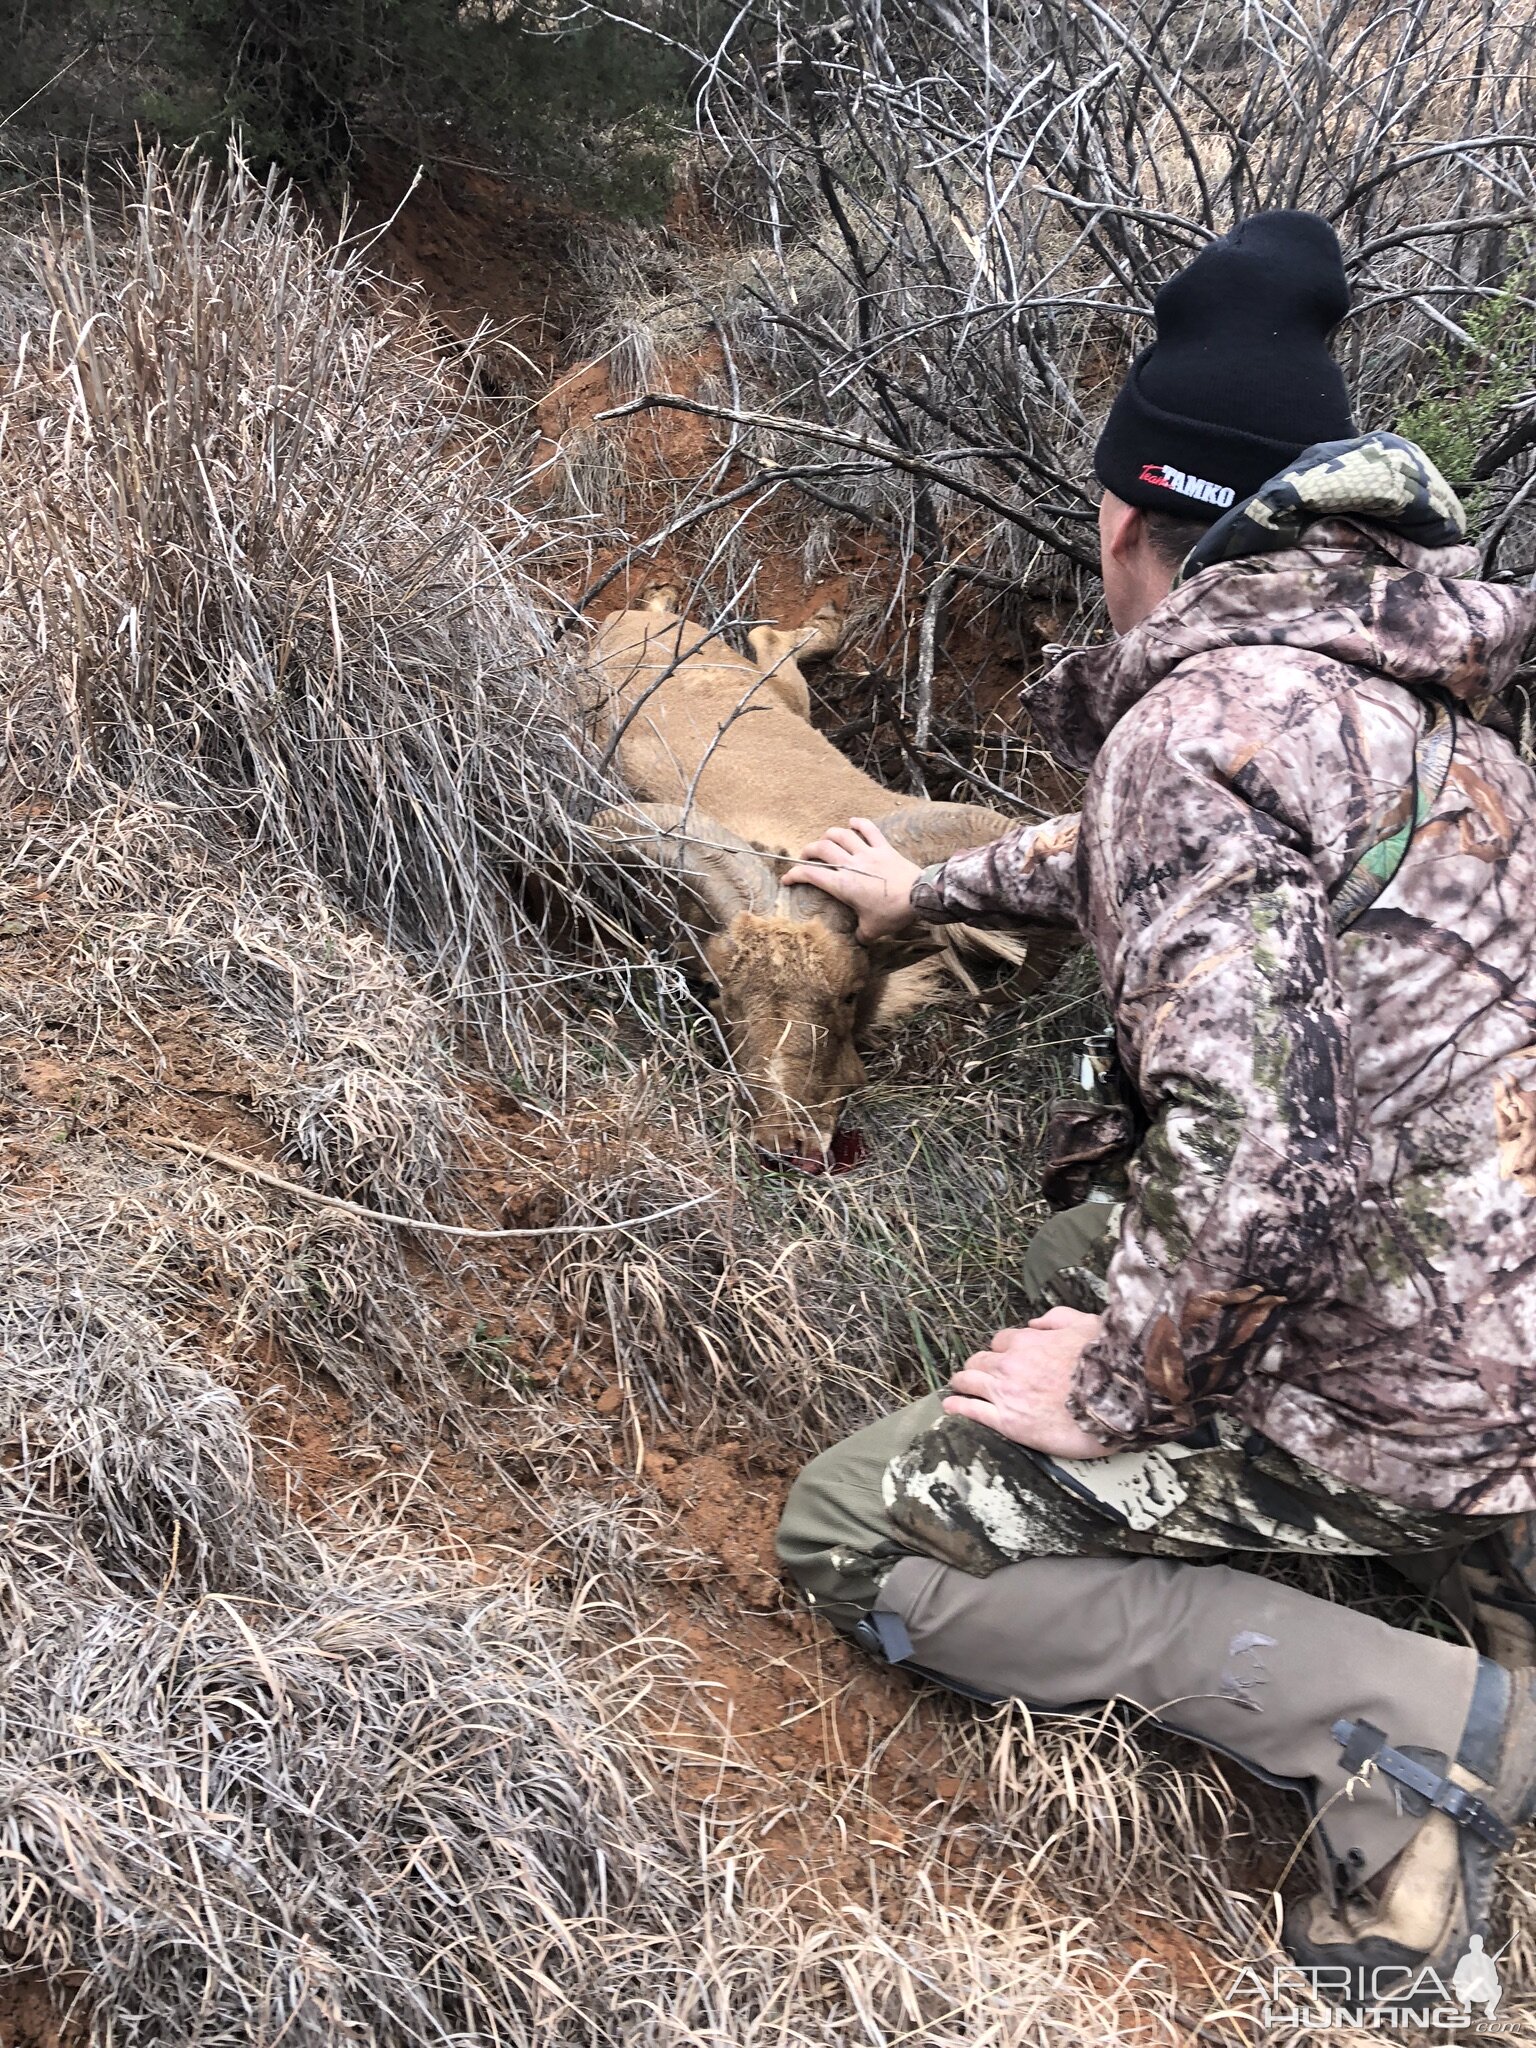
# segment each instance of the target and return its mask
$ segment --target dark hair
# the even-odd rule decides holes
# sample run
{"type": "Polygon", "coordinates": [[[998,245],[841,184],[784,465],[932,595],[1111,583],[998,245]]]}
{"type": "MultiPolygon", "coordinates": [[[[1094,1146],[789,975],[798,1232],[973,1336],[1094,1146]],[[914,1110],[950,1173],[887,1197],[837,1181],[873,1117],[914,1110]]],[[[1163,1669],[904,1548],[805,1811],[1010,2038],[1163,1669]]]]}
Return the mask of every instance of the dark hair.
{"type": "Polygon", "coordinates": [[[1190,551],[1208,530],[1213,521],[1183,518],[1163,511],[1155,511],[1143,508],[1141,512],[1148,543],[1158,558],[1170,568],[1177,569],[1190,551]]]}

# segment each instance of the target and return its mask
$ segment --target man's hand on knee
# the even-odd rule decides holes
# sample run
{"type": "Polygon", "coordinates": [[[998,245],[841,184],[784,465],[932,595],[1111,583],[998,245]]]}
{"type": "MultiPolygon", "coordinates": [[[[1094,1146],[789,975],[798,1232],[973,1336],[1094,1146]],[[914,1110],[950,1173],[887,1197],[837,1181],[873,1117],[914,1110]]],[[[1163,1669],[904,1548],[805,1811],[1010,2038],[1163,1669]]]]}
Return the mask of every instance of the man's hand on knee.
{"type": "Polygon", "coordinates": [[[1098,1334],[1100,1317],[1059,1306],[1032,1320],[1028,1326],[997,1331],[988,1348],[973,1354],[953,1376],[943,1406],[947,1413],[967,1416],[1022,1446],[1066,1459],[1102,1458],[1114,1451],[1085,1430],[1068,1411],[1067,1400],[1081,1352],[1098,1334]]]}

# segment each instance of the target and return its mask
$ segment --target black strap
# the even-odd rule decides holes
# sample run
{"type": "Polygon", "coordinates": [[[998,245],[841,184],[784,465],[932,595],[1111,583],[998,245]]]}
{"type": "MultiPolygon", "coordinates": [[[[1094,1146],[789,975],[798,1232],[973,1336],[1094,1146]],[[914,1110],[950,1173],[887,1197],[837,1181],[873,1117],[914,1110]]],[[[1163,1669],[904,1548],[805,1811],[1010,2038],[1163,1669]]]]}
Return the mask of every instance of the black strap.
{"type": "Polygon", "coordinates": [[[856,1627],[854,1633],[865,1641],[865,1646],[877,1650],[889,1664],[905,1663],[911,1658],[913,1648],[909,1634],[902,1619],[892,1611],[878,1609],[869,1613],[856,1627]]]}
{"type": "Polygon", "coordinates": [[[1369,1764],[1427,1801],[1431,1809],[1444,1813],[1458,1825],[1468,1828],[1500,1852],[1510,1849],[1516,1840],[1515,1831],[1483,1800],[1388,1744],[1385,1733],[1369,1722],[1341,1719],[1332,1726],[1332,1737],[1342,1745],[1341,1766],[1352,1776],[1369,1764]]]}

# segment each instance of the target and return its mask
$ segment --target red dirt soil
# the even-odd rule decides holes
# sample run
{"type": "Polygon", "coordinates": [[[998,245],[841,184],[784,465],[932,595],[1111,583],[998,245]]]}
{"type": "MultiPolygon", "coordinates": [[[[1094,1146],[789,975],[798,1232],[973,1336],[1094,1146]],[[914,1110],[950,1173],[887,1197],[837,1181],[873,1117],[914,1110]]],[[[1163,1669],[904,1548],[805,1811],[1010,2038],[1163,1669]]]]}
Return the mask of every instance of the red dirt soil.
{"type": "Polygon", "coordinates": [[[351,202],[355,232],[380,231],[373,260],[400,280],[421,287],[446,333],[466,341],[487,321],[526,361],[520,372],[507,361],[508,389],[525,384],[529,370],[552,376],[562,358],[579,305],[570,260],[570,243],[578,216],[548,200],[532,200],[504,177],[464,165],[440,162],[416,182],[416,166],[404,153],[379,150],[356,175],[351,202]]]}
{"type": "MultiPolygon", "coordinates": [[[[538,1458],[524,1455],[529,1419],[579,1445],[554,1474],[562,1503],[576,1490],[618,1509],[641,1498],[659,1510],[668,1554],[686,1554],[694,1568],[655,1578],[656,1629],[676,1646],[671,1673],[656,1684],[645,1708],[658,1751],[669,1753],[680,1797],[710,1803],[791,1882],[867,1906],[899,1869],[906,1839],[943,1817],[946,1855],[963,1887],[981,1839],[983,1793],[946,1769],[941,1707],[900,1676],[861,1659],[789,1603],[771,1542],[792,1463],[773,1441],[700,1441],[684,1431],[651,1435],[601,1352],[574,1358],[559,1332],[505,1313],[524,1273],[515,1248],[500,1249],[479,1283],[448,1286],[423,1266],[422,1287],[438,1293],[445,1352],[461,1351],[460,1393],[476,1407],[475,1450],[445,1442],[438,1416],[420,1411],[409,1436],[381,1445],[408,1491],[412,1517],[485,1574],[521,1567],[558,1574],[564,1558],[538,1458]],[[492,1392],[473,1362],[474,1346],[488,1342],[528,1389],[524,1402],[492,1392]]],[[[169,1134],[274,1166],[270,1133],[232,1079],[211,1021],[191,1009],[151,1016],[153,1039],[108,1014],[88,1044],[62,1038],[18,1062],[6,1147],[12,1201],[47,1193],[55,1135],[89,1130],[131,1147],[169,1134]]],[[[567,264],[570,219],[477,172],[443,170],[402,207],[379,246],[394,269],[427,289],[448,332],[467,337],[483,313],[508,326],[515,345],[552,373],[576,302],[567,264]]],[[[240,1378],[269,1451],[268,1480],[301,1514],[324,1523],[359,1483],[352,1402],[265,1338],[246,1338],[240,1378]]],[[[548,1198],[536,1126],[512,1104],[486,1093],[475,1105],[497,1133],[493,1155],[468,1162],[454,1212],[513,1223],[537,1220],[548,1198]]],[[[757,585],[762,614],[798,623],[824,599],[881,572],[881,542],[854,539],[840,575],[807,590],[791,557],[772,551],[757,585]]],[[[719,450],[711,423],[673,413],[631,423],[621,430],[673,477],[701,474],[719,450]]],[[[56,2031],[40,1976],[28,1972],[0,1985],[0,2048],[74,2048],[56,2031]]],[[[611,398],[603,365],[561,376],[538,408],[538,425],[552,437],[586,426],[611,398]]],[[[397,206],[410,177],[403,166],[375,163],[361,188],[362,220],[379,221],[397,206]]],[[[645,582],[692,571],[685,548],[645,560],[612,585],[600,610],[622,603],[645,582]]],[[[1204,1960],[1164,1929],[1145,1941],[1204,2007],[1204,1960]]],[[[1002,704],[1018,670],[1018,652],[992,653],[960,626],[955,644],[968,664],[991,662],[1002,704]]],[[[679,372],[681,388],[710,365],[705,353],[679,372]]],[[[843,657],[874,667],[880,648],[843,657]]]]}
{"type": "Polygon", "coordinates": [[[56,2012],[42,1971],[22,1970],[0,1978],[0,2048],[80,2048],[87,2036],[81,2023],[64,2024],[56,2012]]]}

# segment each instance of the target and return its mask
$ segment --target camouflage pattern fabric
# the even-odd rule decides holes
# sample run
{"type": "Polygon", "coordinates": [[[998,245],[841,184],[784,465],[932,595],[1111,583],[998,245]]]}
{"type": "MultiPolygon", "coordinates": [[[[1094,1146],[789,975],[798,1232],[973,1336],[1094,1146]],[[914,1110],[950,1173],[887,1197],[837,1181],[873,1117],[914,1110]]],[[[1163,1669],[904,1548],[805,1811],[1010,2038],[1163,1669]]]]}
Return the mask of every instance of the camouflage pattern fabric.
{"type": "MultiPolygon", "coordinates": [[[[1030,1556],[1149,1555],[1208,1561],[1234,1551],[1278,1551],[1341,1555],[1384,1555],[1420,1549],[1453,1550],[1488,1532],[1487,1519],[1417,1510],[1362,1494],[1305,1465],[1228,1415],[1207,1422],[1196,1442],[1172,1443],[1103,1460],[1065,1461],[1025,1450],[967,1418],[940,1414],[889,1462],[881,1484],[890,1525],[912,1548],[978,1576],[1030,1556]]],[[[1057,1303],[1096,1313],[1106,1300],[1105,1278],[1118,1237],[1121,1204],[1087,1203],[1049,1219],[1031,1242],[1020,1278],[1031,1314],[1057,1303]]]]}
{"type": "Polygon", "coordinates": [[[1211,527],[1182,564],[1180,583],[1214,564],[1294,546],[1306,526],[1339,513],[1376,521],[1422,549],[1452,548],[1465,537],[1466,521],[1460,502],[1437,469],[1415,444],[1385,432],[1350,440],[1317,444],[1249,499],[1235,506],[1211,527]]]}
{"type": "Polygon", "coordinates": [[[924,872],[913,899],[924,918],[1079,928],[1093,946],[1115,1018],[1120,1061],[1147,1117],[1107,1275],[1102,1334],[1084,1355],[1071,1405],[1086,1427],[1117,1447],[1152,1446],[1224,1417],[1351,1489],[1431,1512],[1490,1516],[1536,1509],[1536,778],[1509,740],[1508,696],[1536,638],[1536,592],[1475,581],[1469,548],[1429,549],[1339,502],[1293,546],[1203,568],[1119,642],[1068,655],[1032,695],[1036,727],[1058,758],[1090,768],[1081,814],[1027,827],[924,872]],[[1462,712],[1449,774],[1389,884],[1347,933],[1334,932],[1330,900],[1360,859],[1411,815],[1415,749],[1440,692],[1462,712]]]}
{"type": "Polygon", "coordinates": [[[1208,1425],[1209,1442],[1169,1444],[1091,1461],[1060,1461],[1023,1449],[969,1418],[941,1415],[885,1471],[885,1500],[891,1528],[914,1550],[978,1576],[1029,1557],[1135,1555],[1217,1561],[1237,1551],[1389,1556],[1414,1550],[1455,1551],[1499,1525],[1496,1519],[1413,1508],[1366,1495],[1306,1466],[1226,1414],[1208,1425]]]}

